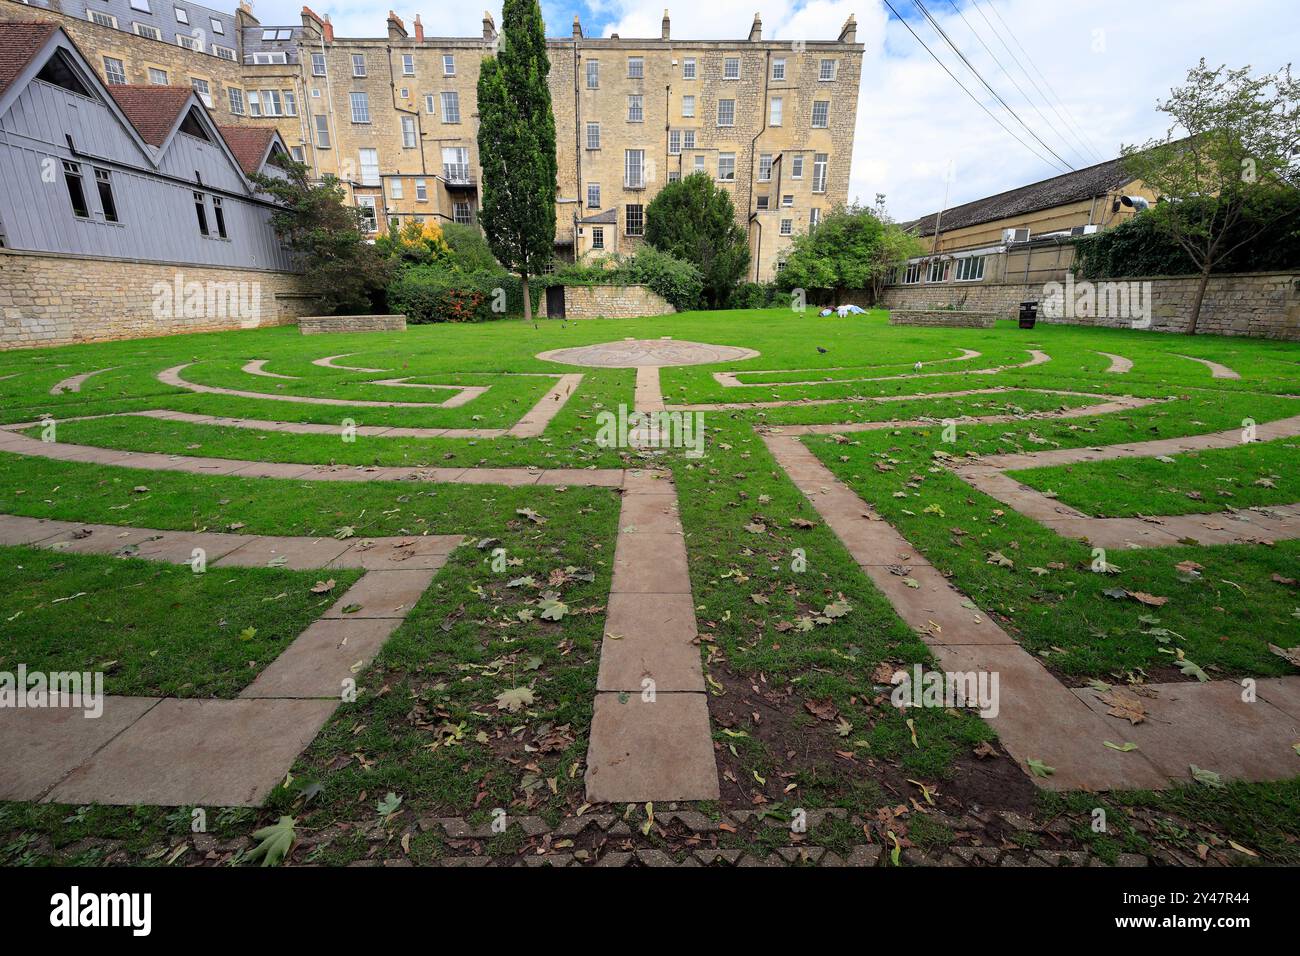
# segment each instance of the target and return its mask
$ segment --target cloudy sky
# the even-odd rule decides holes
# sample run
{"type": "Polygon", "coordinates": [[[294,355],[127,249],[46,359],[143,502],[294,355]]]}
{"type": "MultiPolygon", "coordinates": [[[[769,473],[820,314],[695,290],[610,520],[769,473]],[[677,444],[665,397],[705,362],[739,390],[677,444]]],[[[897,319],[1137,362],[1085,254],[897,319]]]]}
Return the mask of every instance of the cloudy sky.
{"type": "MultiPolygon", "coordinates": [[[[1168,124],[1154,106],[1198,59],[1274,71],[1300,52],[1300,20],[1294,0],[920,0],[939,28],[925,18],[916,0],[890,0],[899,19],[882,0],[719,0],[676,7],[668,0],[675,37],[698,39],[745,38],[754,12],[762,13],[765,39],[834,39],[850,12],[858,18],[857,40],[866,45],[849,196],[870,204],[882,192],[896,218],[909,219],[935,210],[942,204],[947,180],[953,205],[1117,156],[1121,145],[1164,135],[1168,124]],[[1007,106],[981,84],[939,33],[941,29],[1007,106]],[[998,120],[979,107],[930,55],[927,46],[998,120]]],[[[313,10],[330,16],[340,36],[383,36],[390,6],[409,23],[420,12],[429,35],[477,35],[484,7],[466,3],[420,7],[421,0],[314,0],[313,10]]],[[[587,36],[657,37],[665,0],[541,0],[550,36],[568,36],[573,15],[580,15],[587,36]]],[[[264,24],[297,22],[302,0],[255,0],[254,10],[264,24]]],[[[500,4],[494,0],[487,4],[500,24],[500,4]]]]}

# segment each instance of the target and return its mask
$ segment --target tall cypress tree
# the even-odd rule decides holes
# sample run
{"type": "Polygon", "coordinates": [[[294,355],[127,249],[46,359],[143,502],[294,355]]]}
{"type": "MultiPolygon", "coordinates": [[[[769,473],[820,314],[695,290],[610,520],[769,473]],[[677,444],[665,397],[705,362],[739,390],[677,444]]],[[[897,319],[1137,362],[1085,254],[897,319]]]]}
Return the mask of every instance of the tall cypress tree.
{"type": "Polygon", "coordinates": [[[555,124],[547,78],[549,71],[543,20],[538,0],[504,0],[501,39],[497,56],[483,60],[477,87],[479,117],[478,146],[483,173],[481,223],[492,251],[503,265],[521,277],[526,320],[533,316],[528,280],[546,269],[553,257],[556,220],[555,205],[557,169],[555,124]]]}

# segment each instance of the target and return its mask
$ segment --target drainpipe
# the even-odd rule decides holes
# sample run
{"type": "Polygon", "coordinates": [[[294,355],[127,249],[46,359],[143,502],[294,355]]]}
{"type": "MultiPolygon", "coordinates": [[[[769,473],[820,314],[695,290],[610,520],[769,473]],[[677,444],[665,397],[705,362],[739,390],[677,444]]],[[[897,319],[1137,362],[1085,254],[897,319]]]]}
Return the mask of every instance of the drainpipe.
{"type": "Polygon", "coordinates": [[[579,71],[582,63],[582,59],[579,50],[580,27],[576,24],[577,18],[575,15],[575,27],[571,43],[573,68],[573,85],[575,124],[575,169],[577,200],[577,206],[572,218],[572,232],[573,254],[575,263],[579,261],[578,238],[579,223],[585,204],[585,192],[582,179],[583,122],[581,116],[581,109],[579,71]]]}
{"type": "Polygon", "coordinates": [[[754,214],[753,196],[757,157],[756,148],[757,141],[762,135],[765,129],[767,120],[767,111],[769,107],[769,88],[771,73],[770,65],[771,53],[770,49],[765,52],[765,69],[763,95],[758,113],[759,117],[759,128],[751,140],[750,149],[750,161],[751,165],[747,199],[747,210],[754,214]]]}
{"type": "MultiPolygon", "coordinates": [[[[325,77],[327,104],[327,114],[330,127],[331,143],[335,161],[335,178],[341,177],[340,146],[332,93],[332,85],[330,79],[325,44],[325,36],[326,32],[323,28],[319,41],[320,51],[326,62],[325,77]]],[[[313,144],[315,144],[315,132],[313,128],[313,144]]]]}

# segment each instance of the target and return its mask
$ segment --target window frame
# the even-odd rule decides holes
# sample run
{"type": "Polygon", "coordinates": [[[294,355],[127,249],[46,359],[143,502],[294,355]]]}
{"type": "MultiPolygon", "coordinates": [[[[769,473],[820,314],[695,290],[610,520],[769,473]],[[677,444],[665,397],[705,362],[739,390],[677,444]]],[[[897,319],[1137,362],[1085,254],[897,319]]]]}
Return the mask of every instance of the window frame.
{"type": "Polygon", "coordinates": [[[441,121],[445,124],[459,124],[461,120],[459,105],[459,96],[458,91],[442,91],[440,95],[441,121]]]}
{"type": "Polygon", "coordinates": [[[736,100],[733,98],[719,98],[717,101],[717,108],[716,125],[720,128],[733,128],[735,125],[735,116],[736,100]],[[724,123],[724,104],[728,104],[727,121],[724,123]]]}

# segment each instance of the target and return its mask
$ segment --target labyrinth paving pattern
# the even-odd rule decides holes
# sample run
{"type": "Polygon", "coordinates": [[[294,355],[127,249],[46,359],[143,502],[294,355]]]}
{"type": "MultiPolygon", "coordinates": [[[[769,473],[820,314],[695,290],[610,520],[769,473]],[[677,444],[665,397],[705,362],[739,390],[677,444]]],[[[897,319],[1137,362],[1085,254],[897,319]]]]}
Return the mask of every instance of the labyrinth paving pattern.
{"type": "MultiPolygon", "coordinates": [[[[709,865],[1116,862],[1086,831],[1091,805],[1123,790],[1143,796],[1121,812],[1130,862],[1235,863],[1228,823],[1189,820],[1179,794],[1292,785],[1300,771],[1300,389],[1295,345],[1084,329],[914,329],[887,326],[882,317],[815,319],[772,311],[631,321],[504,323],[303,339],[290,328],[86,346],[0,355],[0,554],[10,586],[0,605],[0,672],[101,674],[107,691],[97,718],[62,697],[0,710],[0,798],[38,822],[77,807],[160,807],[209,807],[314,820],[313,859],[709,865]],[[992,699],[900,696],[924,676],[992,689],[992,699]],[[767,822],[811,811],[816,825],[774,856],[767,822]],[[1164,813],[1190,833],[1181,846],[1152,843],[1164,813]],[[1038,822],[1053,826],[1046,856],[1020,851],[1038,822]],[[517,840],[494,844],[497,808],[517,840]]],[[[193,844],[211,862],[242,853],[232,838],[193,844]]],[[[1284,839],[1252,851],[1286,860],[1284,839]]],[[[111,836],[90,830],[107,854],[123,852],[111,836]]]]}

